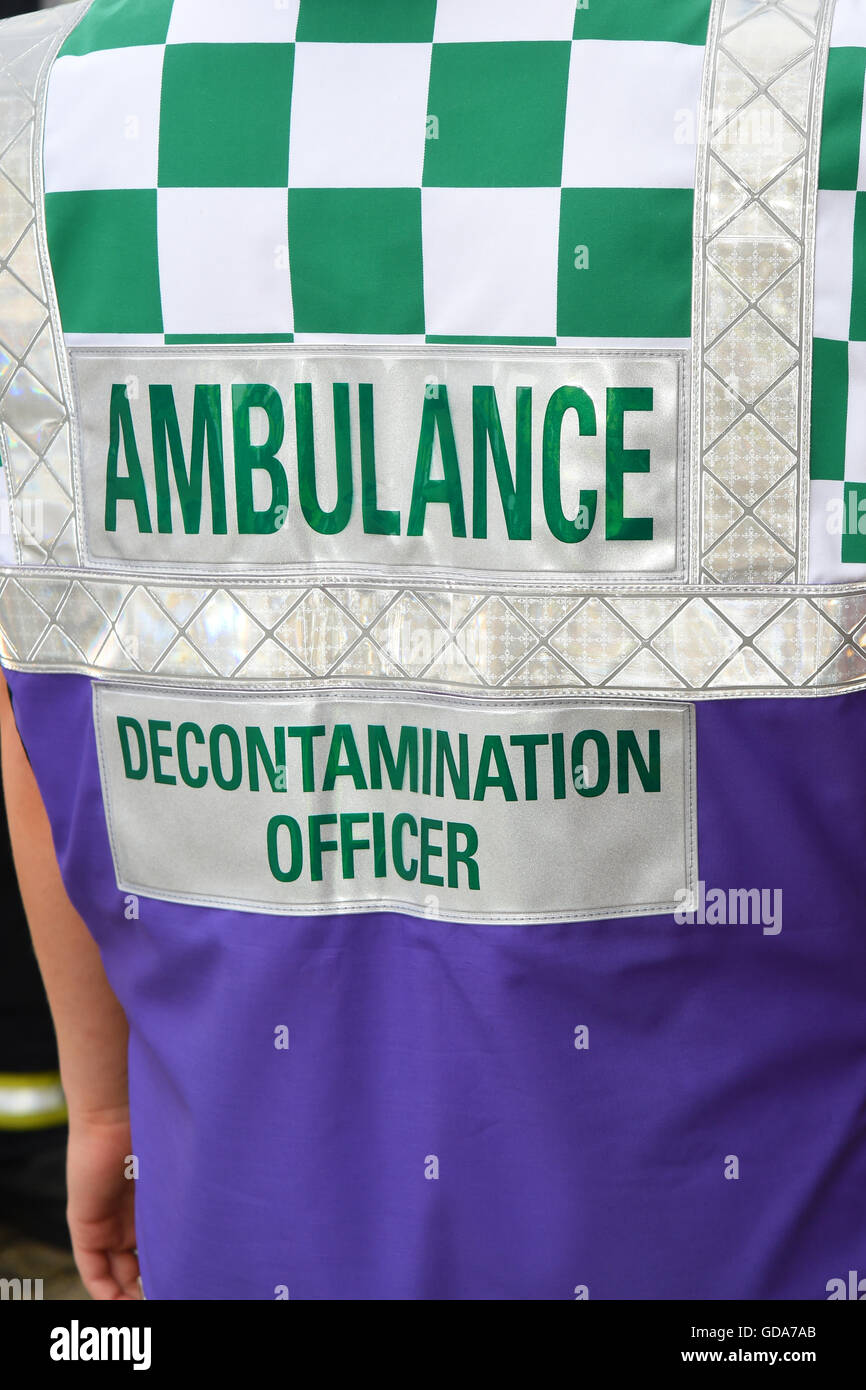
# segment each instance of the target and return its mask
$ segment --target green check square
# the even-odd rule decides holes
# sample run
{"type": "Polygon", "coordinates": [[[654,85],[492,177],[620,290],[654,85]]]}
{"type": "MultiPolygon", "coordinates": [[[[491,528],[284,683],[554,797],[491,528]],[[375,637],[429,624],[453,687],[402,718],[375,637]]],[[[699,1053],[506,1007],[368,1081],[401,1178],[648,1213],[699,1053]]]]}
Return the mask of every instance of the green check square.
{"type": "Polygon", "coordinates": [[[46,193],[45,198],[47,239],[64,333],[161,333],[163,329],[158,264],[157,218],[157,193],[155,189],[107,190],[46,193]]]}
{"type": "Polygon", "coordinates": [[[562,189],[558,281],[558,332],[559,336],[637,337],[689,337],[691,329],[693,212],[694,195],[691,189],[663,188],[591,189],[562,189]]]}
{"type": "Polygon", "coordinates": [[[819,171],[819,189],[853,190],[857,188],[866,65],[866,48],[830,48],[823,108],[823,121],[819,171]]]}
{"type": "Polygon", "coordinates": [[[436,10],[436,0],[362,0],[305,0],[301,0],[296,37],[298,41],[339,42],[432,42],[436,10]]]}
{"type": "Polygon", "coordinates": [[[288,211],[289,247],[296,332],[379,334],[424,334],[425,326],[423,283],[421,189],[386,188],[382,189],[290,189],[288,211]]]}
{"type": "Polygon", "coordinates": [[[704,45],[707,39],[711,0],[578,0],[575,18],[574,38],[635,41],[665,41],[704,45]]]}
{"type": "Polygon", "coordinates": [[[839,481],[844,480],[847,436],[849,376],[848,342],[818,338],[813,341],[810,465],[810,478],[815,479],[839,481]]]}
{"type": "Polygon", "coordinates": [[[866,483],[853,481],[844,484],[843,512],[844,519],[842,538],[841,559],[843,564],[866,564],[866,483]]]}
{"type": "Polygon", "coordinates": [[[289,133],[295,45],[276,43],[168,44],[165,54],[162,85],[158,179],[160,187],[282,187],[288,183],[289,133]]]}
{"type": "Polygon", "coordinates": [[[525,187],[560,186],[561,179],[571,44],[557,42],[433,44],[428,106],[428,128],[424,172],[424,186],[451,187],[525,187]]]}
{"type": "Polygon", "coordinates": [[[852,306],[850,324],[850,339],[857,341],[866,341],[866,193],[858,192],[855,196],[855,216],[854,221],[852,306]]]}
{"type": "Polygon", "coordinates": [[[105,49],[165,43],[173,4],[173,0],[96,0],[67,37],[57,56],[79,56],[105,49]]]}

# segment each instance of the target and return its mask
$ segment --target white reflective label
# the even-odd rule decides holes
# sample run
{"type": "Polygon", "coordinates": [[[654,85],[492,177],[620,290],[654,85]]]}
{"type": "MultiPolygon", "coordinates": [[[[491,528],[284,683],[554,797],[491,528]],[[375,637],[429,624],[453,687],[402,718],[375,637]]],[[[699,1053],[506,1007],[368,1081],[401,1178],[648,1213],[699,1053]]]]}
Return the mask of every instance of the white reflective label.
{"type": "Polygon", "coordinates": [[[670,912],[689,905],[697,883],[694,706],[650,703],[463,699],[401,695],[388,699],[351,692],[233,698],[186,692],[156,693],[94,681],[94,713],[104,800],[118,887],[143,896],[258,912],[302,915],[396,910],[455,922],[543,922],[670,912]]]}
{"type": "Polygon", "coordinates": [[[291,347],[72,349],[79,512],[87,564],[262,569],[284,573],[362,573],[399,578],[459,575],[573,581],[582,575],[682,580],[684,575],[685,352],[433,347],[392,349],[291,347]]]}

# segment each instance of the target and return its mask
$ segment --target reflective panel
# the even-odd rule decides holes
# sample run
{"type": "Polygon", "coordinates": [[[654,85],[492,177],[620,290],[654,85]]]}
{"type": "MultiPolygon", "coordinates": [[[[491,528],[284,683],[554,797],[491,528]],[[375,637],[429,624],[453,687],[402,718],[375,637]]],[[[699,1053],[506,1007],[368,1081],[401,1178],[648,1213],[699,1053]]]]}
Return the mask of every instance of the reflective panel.
{"type": "Polygon", "coordinates": [[[87,4],[77,3],[5,20],[0,35],[0,204],[0,341],[10,364],[0,363],[11,379],[3,398],[3,422],[34,454],[28,462],[5,427],[1,431],[4,464],[9,469],[11,513],[16,555],[22,564],[75,565],[79,559],[72,494],[65,481],[71,478],[70,447],[62,383],[66,377],[59,321],[45,246],[40,246],[36,210],[42,206],[41,157],[45,85],[50,66],[69,29],[78,21],[87,4]],[[55,445],[59,442],[67,458],[58,468],[55,445]],[[46,455],[54,447],[54,463],[46,466],[46,455]]]}
{"type": "Polygon", "coordinates": [[[501,574],[483,572],[451,582],[424,569],[401,582],[384,566],[356,584],[342,567],[334,580],[267,570],[245,581],[234,567],[218,575],[204,562],[188,575],[170,562],[130,577],[110,559],[98,575],[83,568],[76,520],[69,418],[69,372],[38,209],[42,201],[40,149],[44,82],[52,57],[85,4],[16,19],[2,31],[11,44],[0,56],[0,380],[4,388],[2,447],[13,516],[16,568],[0,571],[0,649],[8,664],[34,670],[122,675],[134,682],[282,688],[324,683],[513,692],[630,690],[666,698],[828,693],[866,686],[866,593],[852,590],[762,592],[755,586],[801,582],[806,574],[801,520],[804,424],[809,412],[808,346],[817,161],[816,76],[825,64],[830,0],[714,0],[707,57],[707,104],[698,151],[696,297],[691,464],[697,529],[691,539],[691,583],[611,582],[612,573],[586,584],[569,572],[547,576],[545,564],[503,584],[501,574]]]}
{"type": "Polygon", "coordinates": [[[808,475],[805,448],[811,404],[809,364],[821,81],[826,64],[833,0],[798,0],[793,4],[753,4],[748,0],[714,0],[707,57],[707,105],[698,155],[696,206],[701,255],[696,259],[695,307],[700,326],[696,335],[692,469],[710,468],[729,494],[727,501],[713,485],[699,484],[700,531],[693,554],[693,577],[722,584],[795,582],[806,578],[808,533],[800,514],[807,501],[808,475]],[[778,486],[789,469],[795,470],[787,487],[778,486]]]}
{"type": "Polygon", "coordinates": [[[0,592],[0,651],[10,667],[95,674],[123,673],[134,679],[250,687],[326,680],[338,685],[363,680],[384,688],[399,684],[435,690],[450,687],[534,692],[565,687],[649,691],[663,695],[687,688],[699,699],[722,690],[743,695],[830,692],[866,685],[866,592],[817,590],[795,598],[718,588],[675,597],[588,593],[545,598],[527,594],[479,596],[446,617],[453,595],[442,591],[380,591],[385,611],[369,610],[367,592],[342,589],[280,587],[274,591],[275,609],[287,604],[291,611],[270,636],[250,608],[262,614],[262,586],[205,589],[116,581],[94,584],[82,570],[57,580],[33,570],[20,580],[6,576],[0,592]]]}

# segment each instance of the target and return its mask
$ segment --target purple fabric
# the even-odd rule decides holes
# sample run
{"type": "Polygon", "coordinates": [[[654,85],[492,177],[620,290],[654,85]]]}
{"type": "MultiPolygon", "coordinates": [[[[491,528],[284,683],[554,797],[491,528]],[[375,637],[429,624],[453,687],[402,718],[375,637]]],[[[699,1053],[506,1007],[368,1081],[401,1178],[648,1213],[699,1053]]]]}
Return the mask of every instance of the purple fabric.
{"type": "Polygon", "coordinates": [[[677,925],[671,915],[548,927],[455,926],[390,914],[317,918],[279,918],[140,900],[140,921],[127,921],[116,885],[102,810],[88,678],[9,673],[18,723],[46,803],[68,892],[100,944],[110,979],[129,1016],[133,1143],[140,1162],[136,1216],[145,1290],[155,1299],[273,1299],[280,1284],[296,1299],[569,1299],[585,1284],[592,1299],[823,1299],[828,1280],[866,1269],[866,794],[866,694],[819,699],[715,701],[697,706],[700,873],[708,886],[783,889],[782,933],[766,936],[759,925],[677,925]],[[274,1029],[290,1028],[290,1051],[274,1050],[274,1029]],[[574,1029],[589,1026],[589,1050],[574,1049],[574,1029]],[[426,1156],[439,1157],[439,1180],[424,1179],[426,1156]],[[723,1177],[728,1154],[739,1157],[739,1180],[723,1177]]]}

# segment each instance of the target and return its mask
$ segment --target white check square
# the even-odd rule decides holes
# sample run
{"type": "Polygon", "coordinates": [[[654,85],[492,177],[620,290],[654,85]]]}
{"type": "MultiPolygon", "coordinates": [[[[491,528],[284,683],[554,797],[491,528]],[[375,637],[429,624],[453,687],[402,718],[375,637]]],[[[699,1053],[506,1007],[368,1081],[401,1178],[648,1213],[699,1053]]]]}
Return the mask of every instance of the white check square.
{"type": "Polygon", "coordinates": [[[857,341],[848,343],[848,412],[845,469],[845,480],[866,483],[866,342],[857,341]]]}
{"type": "Polygon", "coordinates": [[[602,187],[693,188],[695,183],[696,137],[705,51],[701,46],[664,42],[645,43],[579,40],[572,46],[563,166],[563,187],[602,187]]]}
{"type": "Polygon", "coordinates": [[[265,42],[293,42],[295,38],[300,0],[184,0],[174,0],[167,36],[168,43],[265,42]]]}
{"type": "Polygon", "coordinates": [[[288,183],[294,187],[421,187],[424,161],[427,105],[432,46],[428,44],[350,44],[300,43],[295,52],[288,183]]]}
{"type": "Polygon", "coordinates": [[[837,584],[841,582],[862,582],[866,577],[866,565],[842,561],[843,528],[852,524],[858,529],[861,519],[856,509],[851,511],[850,503],[845,508],[845,484],[839,481],[825,480],[813,480],[810,485],[810,520],[808,584],[837,584]]]}
{"type": "Polygon", "coordinates": [[[847,341],[849,336],[853,282],[854,227],[856,196],[854,192],[843,190],[822,190],[818,192],[816,240],[813,336],[847,341]]]}
{"type": "Polygon", "coordinates": [[[832,47],[866,47],[866,8],[861,0],[836,0],[831,32],[830,43],[832,47]]]}
{"type": "Polygon", "coordinates": [[[422,192],[424,277],[427,333],[436,335],[463,336],[555,337],[557,317],[557,273],[560,189],[481,189],[425,188],[422,192]]]}
{"type": "Polygon", "coordinates": [[[43,153],[46,192],[156,187],[157,181],[160,103],[164,45],[146,45],[59,58],[53,66],[48,87],[43,153]]]}
{"type": "Polygon", "coordinates": [[[866,191],[866,87],[864,87],[861,115],[860,144],[860,155],[858,168],[857,185],[857,191],[866,191]]]}
{"type": "Polygon", "coordinates": [[[471,0],[438,0],[434,33],[434,42],[528,41],[572,40],[574,31],[575,15],[575,0],[471,0]]]}
{"type": "Polygon", "coordinates": [[[840,579],[857,577],[853,572],[849,576],[846,572],[856,567],[843,565],[841,560],[844,483],[832,480],[811,480],[809,496],[810,510],[808,583],[813,584],[839,583],[840,579]]]}
{"type": "Polygon", "coordinates": [[[283,189],[163,189],[158,190],[158,228],[160,277],[165,334],[290,333],[294,329],[288,254],[288,191],[283,189]]]}

